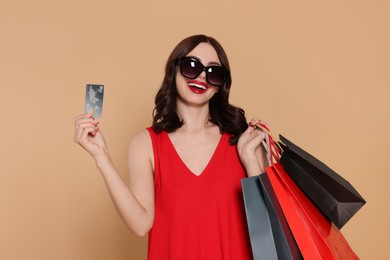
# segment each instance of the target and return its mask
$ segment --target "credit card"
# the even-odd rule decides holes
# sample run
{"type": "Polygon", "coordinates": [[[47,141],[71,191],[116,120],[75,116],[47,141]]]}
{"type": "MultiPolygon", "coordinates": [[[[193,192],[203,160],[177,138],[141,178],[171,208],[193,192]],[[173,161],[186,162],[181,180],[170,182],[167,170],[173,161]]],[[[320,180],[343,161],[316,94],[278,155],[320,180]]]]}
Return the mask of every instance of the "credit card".
{"type": "Polygon", "coordinates": [[[103,103],[104,89],[104,85],[100,84],[88,84],[86,85],[85,106],[85,114],[90,114],[94,116],[96,118],[101,118],[102,116],[103,103]]]}

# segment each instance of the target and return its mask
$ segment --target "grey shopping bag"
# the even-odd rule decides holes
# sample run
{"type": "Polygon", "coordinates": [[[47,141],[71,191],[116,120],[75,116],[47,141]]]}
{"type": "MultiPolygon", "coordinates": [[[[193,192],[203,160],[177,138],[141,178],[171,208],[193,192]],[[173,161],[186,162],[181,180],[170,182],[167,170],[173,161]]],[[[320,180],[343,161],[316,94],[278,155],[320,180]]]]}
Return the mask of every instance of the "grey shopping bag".
{"type": "Polygon", "coordinates": [[[253,256],[255,260],[292,260],[303,259],[296,243],[293,237],[273,190],[269,180],[266,174],[262,174],[254,177],[245,178],[241,180],[246,214],[253,256]]]}

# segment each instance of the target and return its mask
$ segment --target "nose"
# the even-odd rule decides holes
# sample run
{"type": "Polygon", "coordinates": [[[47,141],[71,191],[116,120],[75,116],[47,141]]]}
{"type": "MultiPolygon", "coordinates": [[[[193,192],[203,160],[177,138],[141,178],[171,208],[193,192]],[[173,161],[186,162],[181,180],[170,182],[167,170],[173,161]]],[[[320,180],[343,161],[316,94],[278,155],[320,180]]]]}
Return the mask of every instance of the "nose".
{"type": "Polygon", "coordinates": [[[203,80],[206,78],[206,73],[204,69],[199,75],[198,77],[203,80]]]}

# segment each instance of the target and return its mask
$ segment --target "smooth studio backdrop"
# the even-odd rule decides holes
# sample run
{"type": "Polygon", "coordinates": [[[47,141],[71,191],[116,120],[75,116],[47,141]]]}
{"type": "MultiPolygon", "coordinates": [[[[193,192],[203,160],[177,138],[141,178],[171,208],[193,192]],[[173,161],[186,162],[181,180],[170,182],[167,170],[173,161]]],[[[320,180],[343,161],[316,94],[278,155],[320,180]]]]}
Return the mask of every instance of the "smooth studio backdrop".
{"type": "Polygon", "coordinates": [[[258,117],[269,122],[274,133],[281,133],[323,161],[351,182],[368,202],[342,230],[352,247],[362,259],[390,259],[388,250],[390,181],[388,172],[390,119],[390,47],[390,1],[334,1],[221,1],[95,1],[89,0],[67,1],[12,1],[0,0],[0,109],[1,113],[0,188],[0,259],[57,260],[146,259],[147,238],[138,238],[127,229],[116,213],[102,179],[91,157],[73,142],[73,118],[83,112],[86,83],[103,83],[106,87],[101,127],[117,167],[123,177],[127,179],[127,145],[131,136],[151,124],[154,97],[162,80],[166,59],[176,44],[185,37],[201,33],[213,36],[222,43],[230,59],[233,79],[231,102],[245,109],[247,118],[258,117]]]}

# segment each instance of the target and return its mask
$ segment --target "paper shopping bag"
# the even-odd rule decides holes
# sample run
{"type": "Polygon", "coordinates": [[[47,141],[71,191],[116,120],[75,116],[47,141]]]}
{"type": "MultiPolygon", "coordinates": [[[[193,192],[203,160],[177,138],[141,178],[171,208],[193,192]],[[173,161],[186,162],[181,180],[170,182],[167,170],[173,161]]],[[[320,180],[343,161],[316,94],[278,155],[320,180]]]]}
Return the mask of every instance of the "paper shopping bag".
{"type": "Polygon", "coordinates": [[[253,256],[255,260],[294,260],[303,259],[292,235],[268,178],[266,174],[247,178],[241,180],[246,214],[253,256]]]}
{"type": "Polygon", "coordinates": [[[284,137],[280,135],[281,141],[289,148],[282,153],[280,161],[286,171],[297,184],[329,220],[330,220],[340,229],[347,223],[366,202],[350,183],[323,163],[284,137]]]}
{"type": "Polygon", "coordinates": [[[285,171],[280,163],[276,163],[266,169],[266,173],[269,178],[276,195],[296,242],[304,259],[317,260],[340,260],[359,259],[357,255],[353,252],[348,243],[338,228],[334,224],[330,223],[300,189],[285,171]]]}

